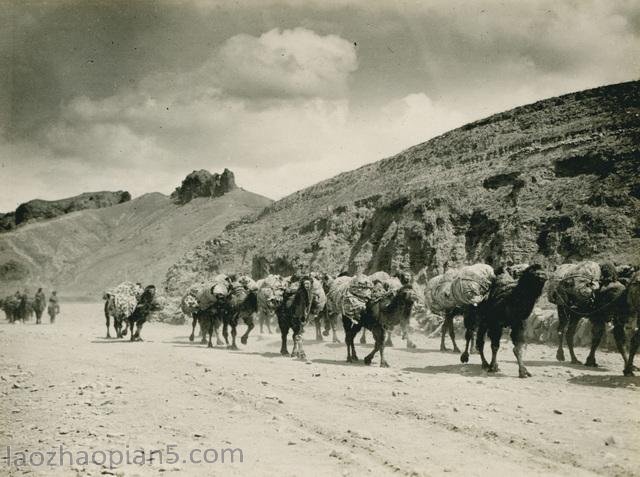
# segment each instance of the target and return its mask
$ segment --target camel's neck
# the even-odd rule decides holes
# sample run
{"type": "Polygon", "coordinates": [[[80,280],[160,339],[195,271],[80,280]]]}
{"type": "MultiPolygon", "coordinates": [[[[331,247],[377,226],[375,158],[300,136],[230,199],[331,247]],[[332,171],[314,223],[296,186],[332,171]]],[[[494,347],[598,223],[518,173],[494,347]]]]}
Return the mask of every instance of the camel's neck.
{"type": "Polygon", "coordinates": [[[537,283],[531,280],[525,280],[521,279],[513,290],[512,299],[514,302],[532,309],[542,292],[544,284],[537,283]]]}
{"type": "Polygon", "coordinates": [[[312,298],[311,291],[302,287],[301,286],[296,295],[297,296],[296,300],[297,306],[300,310],[298,311],[308,314],[311,306],[311,302],[312,298]]]}
{"type": "Polygon", "coordinates": [[[411,312],[414,303],[403,293],[400,292],[387,303],[381,302],[380,311],[383,316],[384,321],[395,323],[408,318],[411,312]]]}

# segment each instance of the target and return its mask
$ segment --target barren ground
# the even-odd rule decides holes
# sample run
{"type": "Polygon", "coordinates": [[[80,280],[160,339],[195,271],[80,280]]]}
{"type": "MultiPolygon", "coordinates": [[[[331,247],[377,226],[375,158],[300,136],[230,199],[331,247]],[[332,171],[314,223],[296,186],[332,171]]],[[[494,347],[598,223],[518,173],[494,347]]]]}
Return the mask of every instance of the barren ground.
{"type": "MultiPolygon", "coordinates": [[[[145,343],[106,339],[101,304],[66,304],[55,326],[0,323],[0,473],[4,475],[178,475],[374,475],[640,475],[640,437],[639,378],[622,378],[620,357],[612,353],[599,353],[599,370],[555,362],[555,350],[546,346],[529,346],[526,357],[533,378],[519,380],[510,344],[504,342],[500,354],[501,372],[490,377],[479,367],[477,354],[471,357],[472,364],[460,365],[457,355],[437,352],[439,341],[416,336],[417,350],[407,350],[397,337],[395,347],[386,353],[391,369],[346,364],[344,345],[312,342],[312,329],[307,329],[307,363],[279,356],[279,337],[253,332],[248,345],[236,352],[222,348],[211,349],[187,342],[189,327],[149,323],[144,330],[145,343]],[[110,465],[15,466],[15,452],[49,451],[63,446],[77,457],[79,452],[143,450],[164,450],[174,444],[179,462],[159,462],[159,457],[142,465],[130,464],[110,465]],[[244,461],[226,463],[187,463],[189,452],[207,449],[241,448],[244,461]],[[7,467],[7,448],[10,444],[13,462],[7,467]]],[[[362,359],[370,347],[358,346],[362,359]]],[[[579,357],[586,357],[586,349],[578,349],[579,357]]]]}

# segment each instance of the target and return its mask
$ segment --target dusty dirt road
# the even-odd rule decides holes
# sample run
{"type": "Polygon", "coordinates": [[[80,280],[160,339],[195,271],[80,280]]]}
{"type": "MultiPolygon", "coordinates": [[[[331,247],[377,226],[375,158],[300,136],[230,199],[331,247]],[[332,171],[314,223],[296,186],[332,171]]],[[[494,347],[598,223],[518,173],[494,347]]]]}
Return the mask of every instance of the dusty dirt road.
{"type": "MultiPolygon", "coordinates": [[[[344,345],[311,342],[312,330],[307,330],[307,363],[279,356],[279,337],[254,333],[240,352],[188,343],[189,327],[151,323],[145,326],[143,343],[104,339],[105,332],[100,304],[66,304],[56,325],[0,325],[0,474],[5,475],[275,475],[280,476],[327,475],[640,475],[640,378],[622,378],[620,357],[600,352],[600,370],[554,362],[555,350],[545,346],[528,346],[527,359],[532,378],[519,380],[510,344],[504,343],[500,353],[502,372],[490,377],[479,367],[477,354],[472,356],[470,365],[460,365],[457,355],[437,352],[438,342],[415,336],[419,349],[406,351],[398,338],[387,354],[391,369],[346,364],[344,345]],[[31,464],[39,464],[39,450],[57,466],[19,465],[20,451],[31,464]],[[207,448],[218,452],[216,462],[202,463],[207,448]],[[60,467],[60,446],[72,456],[65,455],[60,467]],[[102,465],[82,463],[87,456],[95,461],[102,465]],[[128,457],[131,463],[108,464],[128,457]]],[[[205,459],[213,461],[216,454],[209,450],[205,459]]],[[[370,348],[359,347],[361,359],[370,348]]]]}

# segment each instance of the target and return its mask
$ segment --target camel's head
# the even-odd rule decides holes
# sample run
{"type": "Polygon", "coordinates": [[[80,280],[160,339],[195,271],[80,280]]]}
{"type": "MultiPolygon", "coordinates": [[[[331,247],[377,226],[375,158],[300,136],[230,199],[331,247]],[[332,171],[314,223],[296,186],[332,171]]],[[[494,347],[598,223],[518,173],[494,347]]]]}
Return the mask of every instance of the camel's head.
{"type": "Polygon", "coordinates": [[[603,283],[605,285],[613,282],[618,281],[618,273],[616,268],[614,264],[610,262],[605,262],[600,265],[601,276],[600,281],[602,286],[603,283]]]}
{"type": "Polygon", "coordinates": [[[537,293],[541,292],[548,277],[548,274],[540,264],[534,264],[527,267],[522,273],[519,279],[519,283],[537,293]]]}
{"type": "Polygon", "coordinates": [[[396,273],[396,276],[402,285],[405,286],[410,284],[412,280],[412,275],[408,272],[404,271],[396,273]]]}
{"type": "Polygon", "coordinates": [[[264,299],[264,301],[269,309],[274,310],[282,303],[284,290],[283,288],[275,288],[265,287],[260,290],[261,294],[264,299]]]}
{"type": "Polygon", "coordinates": [[[416,291],[415,291],[413,287],[409,286],[405,286],[398,292],[401,293],[404,300],[408,303],[414,304],[419,301],[419,297],[416,291]]]}
{"type": "Polygon", "coordinates": [[[217,299],[222,299],[226,297],[229,293],[229,284],[225,281],[218,281],[211,287],[210,291],[213,296],[217,299]]]}
{"type": "Polygon", "coordinates": [[[305,276],[300,280],[300,284],[305,290],[310,291],[312,286],[312,278],[309,276],[305,276]]]}
{"type": "Polygon", "coordinates": [[[141,297],[139,298],[142,300],[146,300],[150,302],[154,300],[156,296],[156,289],[154,285],[148,285],[144,290],[141,297]]]}

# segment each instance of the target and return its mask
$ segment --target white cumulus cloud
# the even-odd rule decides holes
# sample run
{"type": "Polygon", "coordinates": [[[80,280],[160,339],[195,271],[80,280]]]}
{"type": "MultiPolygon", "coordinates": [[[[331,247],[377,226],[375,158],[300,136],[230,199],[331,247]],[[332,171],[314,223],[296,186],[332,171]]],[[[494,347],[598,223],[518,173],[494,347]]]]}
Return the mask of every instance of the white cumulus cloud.
{"type": "Polygon", "coordinates": [[[258,37],[242,34],[230,38],[220,47],[210,65],[221,88],[231,94],[246,97],[317,97],[334,98],[343,96],[347,93],[349,75],[357,69],[358,64],[354,44],[336,35],[323,36],[304,28],[282,31],[275,29],[267,32],[258,37]]]}

